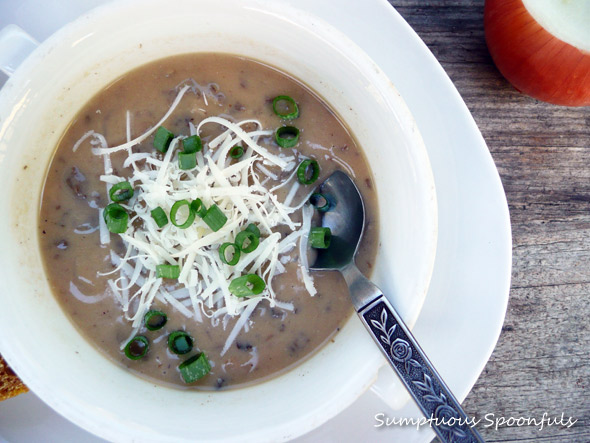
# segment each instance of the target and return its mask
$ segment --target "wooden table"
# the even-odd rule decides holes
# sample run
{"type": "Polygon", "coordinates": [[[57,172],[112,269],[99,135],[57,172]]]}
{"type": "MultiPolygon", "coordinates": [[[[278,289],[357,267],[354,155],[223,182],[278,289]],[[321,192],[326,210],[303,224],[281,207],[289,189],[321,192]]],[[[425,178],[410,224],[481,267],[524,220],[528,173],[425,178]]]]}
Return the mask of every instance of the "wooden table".
{"type": "Polygon", "coordinates": [[[486,414],[508,418],[531,417],[540,421],[544,416],[578,420],[573,426],[506,426],[497,429],[477,427],[487,442],[519,441],[576,442],[590,441],[590,320],[590,197],[590,108],[566,108],[540,102],[516,92],[495,67],[487,50],[483,27],[483,0],[443,1],[389,0],[426,43],[451,78],[473,115],[486,141],[499,171],[508,200],[513,237],[513,264],[511,289],[506,318],[498,344],[481,376],[463,404],[468,415],[483,419],[486,414]]]}

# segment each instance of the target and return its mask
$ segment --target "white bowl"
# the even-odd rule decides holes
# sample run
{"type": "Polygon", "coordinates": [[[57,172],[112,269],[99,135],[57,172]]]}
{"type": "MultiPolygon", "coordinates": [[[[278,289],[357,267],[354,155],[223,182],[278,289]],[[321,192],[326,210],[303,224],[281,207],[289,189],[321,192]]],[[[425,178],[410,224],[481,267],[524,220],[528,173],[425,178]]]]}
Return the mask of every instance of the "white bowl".
{"type": "Polygon", "coordinates": [[[320,20],[276,1],[242,0],[182,0],[174,2],[135,0],[112,3],[80,18],[48,39],[22,64],[0,92],[0,190],[0,204],[8,209],[0,220],[0,281],[4,282],[0,292],[0,352],[34,392],[58,412],[85,429],[107,439],[121,441],[275,441],[291,439],[318,426],[352,403],[371,383],[383,361],[378,350],[355,316],[330,343],[308,361],[286,374],[256,386],[220,393],[186,392],[154,385],[129,373],[110,362],[79,335],[50,292],[38,248],[38,210],[45,173],[59,138],[78,110],[97,91],[128,70],[152,60],[183,52],[228,52],[260,60],[291,73],[319,93],[346,122],[369,158],[380,199],[381,244],[373,277],[410,325],[415,323],[427,290],[435,255],[437,220],[434,184],[427,155],[415,124],[401,97],[380,69],[346,37],[320,20]]]}

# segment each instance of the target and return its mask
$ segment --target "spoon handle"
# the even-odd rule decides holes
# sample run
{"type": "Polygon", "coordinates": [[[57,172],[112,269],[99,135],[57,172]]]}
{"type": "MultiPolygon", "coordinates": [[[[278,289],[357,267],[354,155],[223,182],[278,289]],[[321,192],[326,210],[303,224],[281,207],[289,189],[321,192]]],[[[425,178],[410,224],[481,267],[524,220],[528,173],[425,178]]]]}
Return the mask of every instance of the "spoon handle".
{"type": "Polygon", "coordinates": [[[485,442],[474,427],[474,418],[468,418],[458,402],[426,356],[405,324],[378,287],[368,280],[355,268],[342,271],[350,289],[350,294],[358,314],[364,324],[380,348],[423,413],[432,428],[443,442],[485,442]]]}

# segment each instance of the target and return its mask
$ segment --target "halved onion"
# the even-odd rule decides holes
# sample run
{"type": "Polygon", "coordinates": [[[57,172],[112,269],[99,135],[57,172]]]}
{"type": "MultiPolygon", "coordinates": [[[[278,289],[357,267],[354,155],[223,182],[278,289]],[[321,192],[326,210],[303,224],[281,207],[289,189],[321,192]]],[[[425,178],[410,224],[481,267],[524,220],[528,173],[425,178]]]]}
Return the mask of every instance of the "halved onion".
{"type": "Polygon", "coordinates": [[[586,0],[486,0],[484,12],[484,25],[487,44],[492,57],[499,70],[516,89],[537,99],[556,104],[571,106],[590,106],[590,1],[586,0]]]}

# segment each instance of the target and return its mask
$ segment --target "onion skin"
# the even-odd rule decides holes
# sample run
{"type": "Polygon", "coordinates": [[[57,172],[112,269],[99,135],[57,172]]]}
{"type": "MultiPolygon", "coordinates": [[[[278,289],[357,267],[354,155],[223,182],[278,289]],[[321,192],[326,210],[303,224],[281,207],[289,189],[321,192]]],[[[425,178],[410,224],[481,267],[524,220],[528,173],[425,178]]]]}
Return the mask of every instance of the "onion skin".
{"type": "Polygon", "coordinates": [[[556,38],[537,23],[527,10],[521,0],[485,0],[484,21],[485,35],[488,48],[494,62],[502,74],[517,90],[540,100],[555,104],[569,106],[590,106],[590,54],[556,38]]]}

